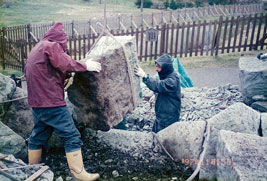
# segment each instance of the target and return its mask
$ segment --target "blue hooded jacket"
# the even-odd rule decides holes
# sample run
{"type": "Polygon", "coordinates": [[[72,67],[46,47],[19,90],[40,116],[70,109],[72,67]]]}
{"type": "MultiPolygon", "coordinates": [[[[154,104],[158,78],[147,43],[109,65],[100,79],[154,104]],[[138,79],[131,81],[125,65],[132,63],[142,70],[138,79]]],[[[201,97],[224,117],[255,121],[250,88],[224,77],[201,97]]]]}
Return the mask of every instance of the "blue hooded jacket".
{"type": "Polygon", "coordinates": [[[157,94],[155,105],[156,120],[153,127],[153,132],[157,132],[167,127],[173,123],[179,121],[180,116],[181,102],[181,91],[180,80],[178,74],[174,70],[171,57],[165,53],[155,61],[161,66],[162,70],[158,73],[160,78],[161,79],[157,79],[149,76],[143,79],[143,81],[147,86],[152,91],[157,94]]]}

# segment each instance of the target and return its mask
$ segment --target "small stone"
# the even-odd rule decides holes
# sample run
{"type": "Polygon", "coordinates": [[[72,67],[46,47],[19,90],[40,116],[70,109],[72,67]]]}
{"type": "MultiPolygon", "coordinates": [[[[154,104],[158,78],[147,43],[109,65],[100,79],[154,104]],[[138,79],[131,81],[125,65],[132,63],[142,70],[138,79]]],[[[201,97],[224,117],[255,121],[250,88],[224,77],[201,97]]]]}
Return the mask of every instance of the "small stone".
{"type": "Polygon", "coordinates": [[[114,178],[119,177],[119,174],[117,170],[114,170],[112,173],[113,177],[116,177],[114,178]]]}
{"type": "Polygon", "coordinates": [[[72,177],[66,177],[66,181],[71,181],[72,179],[72,177]]]}
{"type": "Polygon", "coordinates": [[[111,159],[109,159],[104,162],[106,163],[110,163],[114,161],[111,159]]]}
{"type": "Polygon", "coordinates": [[[133,177],[132,180],[138,180],[138,177],[133,177]]]}
{"type": "Polygon", "coordinates": [[[172,180],[178,180],[178,178],[176,177],[172,177],[172,180]]]}
{"type": "Polygon", "coordinates": [[[63,178],[61,176],[57,178],[56,181],[63,181],[63,178]]]}

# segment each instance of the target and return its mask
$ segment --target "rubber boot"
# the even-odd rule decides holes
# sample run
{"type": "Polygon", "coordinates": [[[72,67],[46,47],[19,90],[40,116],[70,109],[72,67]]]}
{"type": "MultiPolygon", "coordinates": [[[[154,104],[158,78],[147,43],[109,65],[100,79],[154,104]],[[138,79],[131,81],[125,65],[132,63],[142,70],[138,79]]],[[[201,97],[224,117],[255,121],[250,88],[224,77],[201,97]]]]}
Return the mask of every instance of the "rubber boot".
{"type": "Polygon", "coordinates": [[[41,160],[42,150],[43,149],[40,149],[36,150],[28,150],[28,160],[29,164],[39,164],[41,160]]]}
{"type": "Polygon", "coordinates": [[[87,172],[86,171],[84,168],[83,161],[82,157],[81,150],[77,150],[77,151],[66,153],[67,160],[69,167],[73,180],[79,181],[77,180],[84,181],[93,181],[99,178],[99,174],[91,174],[87,172]]]}

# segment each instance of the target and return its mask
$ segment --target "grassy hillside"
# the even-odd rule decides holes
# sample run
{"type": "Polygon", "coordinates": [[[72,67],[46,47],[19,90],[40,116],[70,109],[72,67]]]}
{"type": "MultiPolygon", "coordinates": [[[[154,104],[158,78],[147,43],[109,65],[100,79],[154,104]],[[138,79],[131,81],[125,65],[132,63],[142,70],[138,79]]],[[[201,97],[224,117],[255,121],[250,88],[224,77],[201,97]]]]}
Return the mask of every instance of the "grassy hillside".
{"type": "MultiPolygon", "coordinates": [[[[99,0],[90,0],[89,2],[82,0],[0,0],[0,27],[5,26],[9,26],[26,24],[31,23],[49,23],[53,21],[60,21],[83,20],[87,20],[94,17],[103,17],[104,4],[99,4],[99,0]],[[9,8],[3,8],[3,4],[9,5],[9,8]]],[[[141,10],[135,7],[134,0],[107,0],[107,15],[110,16],[114,15],[118,13],[139,13],[141,10]]],[[[145,8],[144,12],[149,12],[156,11],[158,10],[146,9],[145,8]]],[[[101,1],[104,2],[104,0],[101,1]]]]}

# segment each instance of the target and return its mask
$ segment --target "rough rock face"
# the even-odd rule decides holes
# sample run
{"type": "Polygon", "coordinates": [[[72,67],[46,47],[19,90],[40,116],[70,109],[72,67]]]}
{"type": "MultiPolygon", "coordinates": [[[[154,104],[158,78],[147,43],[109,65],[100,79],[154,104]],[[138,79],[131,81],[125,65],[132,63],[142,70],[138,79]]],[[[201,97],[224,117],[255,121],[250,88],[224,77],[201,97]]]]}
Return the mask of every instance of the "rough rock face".
{"type": "MultiPolygon", "coordinates": [[[[40,166],[30,166],[32,167],[28,167],[21,169],[12,169],[7,172],[9,174],[19,180],[25,180],[40,169],[40,166]]],[[[0,161],[1,162],[1,166],[9,168],[20,167],[20,166],[24,166],[28,165],[26,164],[22,161],[23,160],[17,159],[12,155],[6,155],[9,157],[7,157],[3,160],[0,161]],[[6,161],[7,160],[9,161],[6,161]]],[[[37,181],[53,181],[54,175],[52,171],[50,170],[48,170],[46,171],[35,180],[37,181]]],[[[3,181],[10,181],[10,179],[6,178],[4,175],[0,174],[0,180],[3,181]]],[[[1,153],[0,153],[0,157],[7,156],[1,153]]]]}
{"type": "Polygon", "coordinates": [[[179,122],[175,123],[168,127],[160,131],[158,134],[159,139],[162,144],[166,149],[172,156],[175,159],[180,160],[185,163],[189,160],[189,165],[194,169],[195,169],[198,163],[198,158],[201,151],[201,149],[203,141],[204,132],[206,124],[204,121],[196,121],[194,122],[179,122]]]}
{"type": "Polygon", "coordinates": [[[123,152],[128,153],[132,153],[134,157],[145,157],[146,154],[151,154],[151,159],[158,159],[156,155],[158,153],[162,153],[159,144],[155,144],[155,142],[157,142],[152,134],[152,133],[141,132],[137,131],[128,131],[122,130],[112,129],[108,132],[104,132],[98,131],[97,136],[97,142],[100,144],[105,144],[113,148],[113,149],[117,149],[123,152]]]}
{"type": "Polygon", "coordinates": [[[26,146],[25,141],[22,137],[18,135],[8,127],[5,125],[0,121],[0,140],[1,138],[0,145],[0,152],[4,154],[13,154],[18,157],[23,159],[26,158],[27,154],[26,146]]]}
{"type": "Polygon", "coordinates": [[[9,78],[9,77],[4,75],[0,73],[0,100],[1,102],[6,100],[10,99],[15,90],[16,86],[15,81],[14,83],[13,79],[9,78]]]}
{"type": "Polygon", "coordinates": [[[76,73],[73,83],[68,90],[68,95],[70,100],[75,106],[75,111],[77,115],[77,120],[79,125],[92,128],[98,130],[107,130],[121,122],[126,114],[134,109],[134,101],[138,102],[140,98],[140,79],[134,75],[134,67],[137,62],[137,57],[136,46],[134,37],[128,36],[115,37],[125,48],[126,52],[124,53],[122,46],[116,41],[109,37],[103,37],[100,39],[87,57],[87,61],[92,60],[102,63],[102,71],[99,73],[92,72],[80,73],[76,73]],[[125,53],[129,59],[130,68],[130,72],[128,72],[125,53]],[[133,83],[133,89],[131,88],[130,77],[132,77],[133,83]]]}
{"type": "Polygon", "coordinates": [[[261,120],[262,134],[264,137],[267,137],[267,113],[262,113],[261,116],[261,120]]]}
{"type": "MultiPolygon", "coordinates": [[[[4,112],[2,116],[0,117],[0,121],[1,121],[18,134],[24,138],[28,138],[30,134],[33,127],[33,118],[31,110],[31,108],[29,107],[27,98],[23,99],[3,104],[4,112]]],[[[14,99],[27,96],[23,89],[16,87],[15,82],[10,78],[1,74],[0,75],[0,102],[7,100],[14,99]]]]}
{"type": "Polygon", "coordinates": [[[184,95],[182,99],[182,103],[180,121],[190,121],[207,120],[224,110],[228,107],[232,105],[237,102],[242,102],[243,100],[238,86],[236,85],[227,84],[227,85],[211,88],[199,88],[195,87],[191,88],[185,88],[181,90],[184,95]]]}
{"type": "Polygon", "coordinates": [[[249,180],[266,180],[267,176],[267,148],[266,150],[267,144],[267,139],[256,135],[247,134],[241,133],[237,133],[230,131],[220,130],[216,151],[217,151],[216,158],[221,161],[217,166],[217,180],[238,180],[242,181],[249,180]]]}
{"type": "Polygon", "coordinates": [[[239,59],[240,78],[241,88],[242,94],[244,98],[244,102],[249,105],[250,105],[254,102],[253,97],[255,96],[262,97],[264,98],[260,101],[266,102],[267,94],[267,61],[258,60],[256,57],[243,57],[239,59]]]}
{"type": "Polygon", "coordinates": [[[246,133],[253,134],[257,135],[260,123],[260,113],[259,113],[251,108],[242,103],[236,103],[220,113],[208,120],[210,124],[211,128],[210,140],[209,141],[206,154],[205,153],[204,161],[207,163],[202,166],[201,167],[200,174],[200,178],[203,179],[211,179],[215,177],[216,171],[216,163],[215,165],[209,164],[212,160],[216,159],[216,145],[218,140],[218,136],[219,130],[230,130],[230,131],[246,133]]]}

